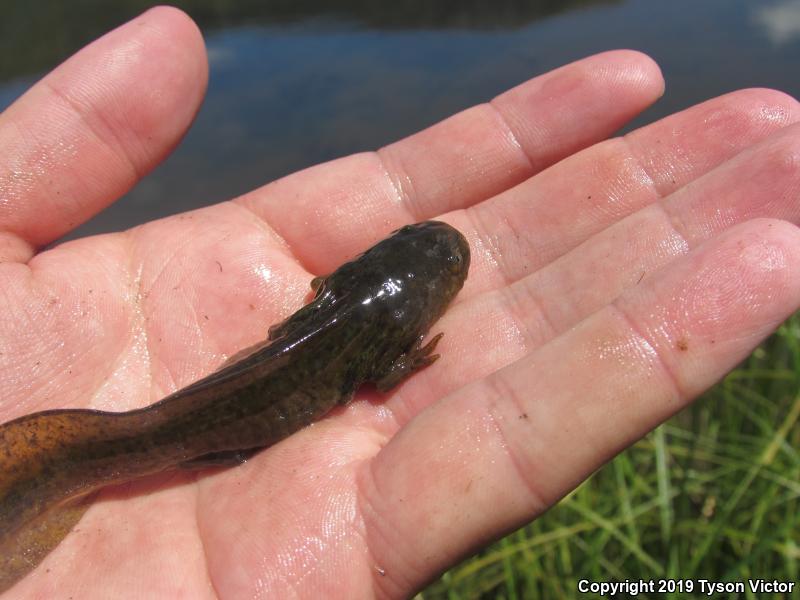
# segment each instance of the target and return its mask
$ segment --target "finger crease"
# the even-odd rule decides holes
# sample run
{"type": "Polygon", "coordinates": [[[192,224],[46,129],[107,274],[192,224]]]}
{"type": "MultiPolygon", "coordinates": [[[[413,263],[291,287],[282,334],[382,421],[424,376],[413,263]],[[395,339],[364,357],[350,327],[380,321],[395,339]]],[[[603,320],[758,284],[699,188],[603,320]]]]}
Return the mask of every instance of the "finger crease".
{"type": "MultiPolygon", "coordinates": [[[[367,553],[367,560],[377,565],[381,562],[374,549],[376,546],[391,549],[393,554],[388,576],[372,576],[372,586],[378,596],[390,597],[397,594],[389,593],[403,588],[403,582],[397,580],[397,573],[413,573],[421,567],[411,557],[414,553],[414,548],[403,548],[404,552],[398,549],[397,540],[405,538],[393,525],[391,537],[384,529],[395,521],[381,517],[380,512],[371,498],[374,494],[387,501],[387,495],[379,487],[376,473],[377,457],[363,463],[356,480],[358,502],[365,532],[362,537],[367,553]]],[[[384,568],[390,565],[382,564],[384,568]]]]}
{"type": "Polygon", "coordinates": [[[499,273],[502,279],[502,284],[506,286],[511,285],[514,281],[505,265],[506,261],[502,253],[498,248],[494,240],[495,238],[487,233],[492,230],[485,225],[481,212],[473,207],[464,210],[464,214],[472,225],[480,245],[489,250],[489,261],[498,268],[495,270],[499,273]]]}
{"type": "Polygon", "coordinates": [[[680,400],[687,398],[687,394],[683,391],[677,374],[668,364],[655,345],[629,314],[619,305],[619,299],[615,299],[609,305],[610,309],[622,319],[632,333],[643,342],[651,355],[655,358],[655,366],[661,370],[665,374],[674,395],[680,400]]]}
{"type": "Polygon", "coordinates": [[[517,330],[522,330],[529,346],[536,347],[553,338],[562,330],[556,327],[546,310],[543,300],[535,295],[529,284],[525,282],[517,282],[516,284],[507,286],[501,289],[501,293],[506,299],[507,310],[517,326],[517,330]],[[540,325],[535,330],[530,318],[526,320],[525,315],[533,315],[538,315],[537,323],[540,325]],[[527,303],[518,297],[520,293],[525,293],[527,303]]]}
{"type": "Polygon", "coordinates": [[[396,165],[393,169],[388,165],[395,162],[387,156],[388,151],[385,147],[373,152],[377,158],[380,166],[391,188],[396,203],[402,206],[412,221],[416,221],[425,216],[425,215],[420,216],[420,211],[414,209],[416,195],[413,179],[401,165],[396,165]]]}
{"type": "Polygon", "coordinates": [[[44,79],[41,83],[56,97],[73,111],[95,137],[99,141],[108,148],[127,165],[131,173],[131,181],[137,181],[144,177],[145,173],[138,168],[135,162],[124,149],[125,145],[112,126],[103,115],[102,111],[88,108],[44,79]],[[102,125],[103,135],[100,128],[98,124],[102,125]],[[111,144],[109,140],[114,140],[111,144]],[[87,117],[91,114],[92,118],[87,117]]]}
{"type": "Polygon", "coordinates": [[[647,181],[642,183],[652,191],[655,197],[657,202],[663,199],[665,195],[656,183],[655,173],[650,170],[642,159],[640,154],[634,150],[634,148],[630,141],[629,136],[626,134],[619,138],[622,143],[627,149],[627,155],[632,158],[639,169],[646,177],[647,181]]]}
{"type": "Polygon", "coordinates": [[[498,416],[496,409],[499,403],[510,401],[518,414],[527,414],[530,409],[525,406],[521,398],[500,373],[486,379],[483,385],[487,387],[490,397],[486,404],[486,412],[498,437],[500,446],[503,450],[507,459],[528,493],[532,504],[536,506],[537,512],[544,510],[549,504],[543,497],[534,481],[533,470],[529,465],[525,465],[520,455],[519,448],[515,448],[507,435],[503,426],[504,419],[498,416]]]}
{"type": "Polygon", "coordinates": [[[537,172],[533,158],[527,151],[520,142],[519,138],[504,114],[495,104],[495,100],[491,100],[487,104],[497,116],[500,121],[500,125],[503,129],[506,137],[512,145],[518,149],[519,153],[524,159],[527,164],[529,171],[529,175],[537,172]]]}
{"type": "Polygon", "coordinates": [[[680,217],[680,212],[673,214],[662,201],[654,203],[656,209],[660,211],[674,235],[678,237],[686,254],[692,248],[688,238],[682,233],[685,229],[685,223],[680,217]]]}

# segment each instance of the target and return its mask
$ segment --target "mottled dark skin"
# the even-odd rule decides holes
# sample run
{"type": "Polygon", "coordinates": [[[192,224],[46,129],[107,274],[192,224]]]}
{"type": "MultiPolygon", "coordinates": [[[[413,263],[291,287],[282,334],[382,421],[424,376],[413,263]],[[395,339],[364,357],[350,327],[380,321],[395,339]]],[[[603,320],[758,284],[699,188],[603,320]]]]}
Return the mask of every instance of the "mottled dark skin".
{"type": "Polygon", "coordinates": [[[421,339],[462,287],[469,268],[469,247],[461,234],[445,223],[432,221],[406,226],[328,276],[313,280],[314,300],[281,323],[270,328],[267,341],[236,354],[216,372],[146,408],[122,413],[81,410],[52,410],[28,415],[0,426],[0,592],[37,565],[71,529],[87,506],[81,499],[99,487],[178,467],[190,468],[241,463],[247,455],[275,443],[350,400],[360,384],[373,381],[380,390],[388,390],[415,371],[432,363],[439,356],[432,353],[441,334],[422,347],[421,339]]]}

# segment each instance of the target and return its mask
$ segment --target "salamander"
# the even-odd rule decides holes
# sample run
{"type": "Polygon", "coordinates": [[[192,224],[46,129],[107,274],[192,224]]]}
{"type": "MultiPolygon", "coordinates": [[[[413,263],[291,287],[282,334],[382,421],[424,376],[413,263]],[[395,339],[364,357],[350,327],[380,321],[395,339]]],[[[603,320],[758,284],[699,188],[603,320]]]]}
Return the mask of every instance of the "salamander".
{"type": "Polygon", "coordinates": [[[348,403],[362,383],[373,382],[379,390],[388,391],[412,373],[434,362],[439,356],[433,353],[441,333],[422,346],[423,337],[462,287],[468,272],[471,254],[465,238],[454,228],[442,222],[428,221],[401,228],[328,276],[315,278],[311,283],[315,298],[284,321],[269,328],[266,340],[234,355],[215,372],[149,406],[126,412],[109,412],[85,409],[58,409],[34,413],[0,425],[0,593],[35,567],[71,530],[88,506],[87,497],[99,488],[171,469],[238,464],[255,452],[277,442],[328,413],[332,408],[348,403]]]}

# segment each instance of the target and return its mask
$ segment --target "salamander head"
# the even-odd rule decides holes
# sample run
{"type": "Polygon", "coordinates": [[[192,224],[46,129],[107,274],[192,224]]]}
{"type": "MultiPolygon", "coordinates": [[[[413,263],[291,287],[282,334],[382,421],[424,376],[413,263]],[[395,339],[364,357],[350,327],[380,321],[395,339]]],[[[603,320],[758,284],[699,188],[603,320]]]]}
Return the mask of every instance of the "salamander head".
{"type": "Polygon", "coordinates": [[[430,291],[428,295],[429,308],[442,304],[441,311],[453,299],[463,285],[468,273],[470,262],[470,252],[469,247],[463,235],[450,225],[437,221],[428,221],[405,226],[397,230],[388,238],[365,253],[364,258],[379,256],[385,261],[386,273],[408,281],[422,280],[430,291]]]}
{"type": "Polygon", "coordinates": [[[358,312],[365,321],[379,322],[394,334],[409,342],[425,333],[433,322],[438,319],[463,285],[468,273],[470,261],[469,246],[462,234],[445,222],[427,221],[402,227],[351,262],[345,264],[327,278],[323,287],[339,300],[346,299],[347,305],[359,307],[358,312]]]}

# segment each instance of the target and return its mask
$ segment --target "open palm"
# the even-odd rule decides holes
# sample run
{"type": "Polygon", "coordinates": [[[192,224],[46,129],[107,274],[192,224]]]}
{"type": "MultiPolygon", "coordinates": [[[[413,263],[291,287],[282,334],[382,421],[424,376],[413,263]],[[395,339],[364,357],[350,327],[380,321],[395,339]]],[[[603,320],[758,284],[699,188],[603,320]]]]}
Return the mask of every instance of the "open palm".
{"type": "Polygon", "coordinates": [[[205,89],[206,63],[199,32],[181,12],[156,8],[92,44],[39,83],[0,117],[0,422],[46,408],[79,406],[119,411],[144,406],[205,375],[235,351],[264,338],[268,327],[307,301],[309,278],[329,271],[402,224],[432,218],[445,219],[467,235],[474,261],[467,285],[435,330],[444,332],[440,361],[385,397],[363,393],[350,405],[237,467],[202,473],[169,473],[103,491],[72,534],[7,596],[106,598],[144,597],[405,596],[479,545],[535,517],[605,461],[685,405],[732,367],[797,307],[800,296],[800,234],[790,222],[799,220],[800,138],[798,103],[776,91],[748,90],[720,97],[616,139],[600,142],[660,95],[663,82],[653,61],[634,52],[606,52],[546,74],[379,152],[352,156],[289,176],[230,202],[155,222],[127,232],[74,241],[37,254],[38,249],[109,204],[164,157],[189,125],[205,89]]]}

